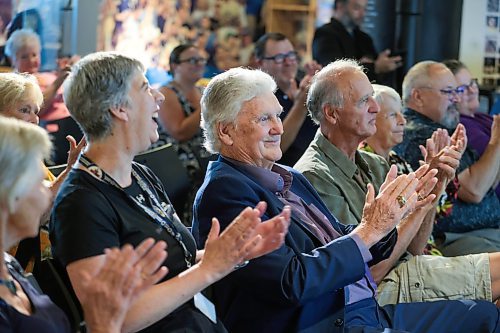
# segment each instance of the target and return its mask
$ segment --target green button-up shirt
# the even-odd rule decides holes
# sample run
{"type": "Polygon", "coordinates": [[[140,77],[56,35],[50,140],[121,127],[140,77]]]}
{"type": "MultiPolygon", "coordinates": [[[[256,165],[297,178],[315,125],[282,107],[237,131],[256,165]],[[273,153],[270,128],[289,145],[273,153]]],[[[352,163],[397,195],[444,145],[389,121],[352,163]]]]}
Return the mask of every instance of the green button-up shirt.
{"type": "Polygon", "coordinates": [[[355,155],[355,162],[351,161],[348,157],[335,146],[327,140],[325,136],[318,130],[314,139],[294,168],[301,172],[313,185],[328,208],[343,224],[359,224],[361,220],[368,183],[372,183],[377,194],[389,169],[387,162],[380,156],[367,152],[357,151],[355,155]]]}

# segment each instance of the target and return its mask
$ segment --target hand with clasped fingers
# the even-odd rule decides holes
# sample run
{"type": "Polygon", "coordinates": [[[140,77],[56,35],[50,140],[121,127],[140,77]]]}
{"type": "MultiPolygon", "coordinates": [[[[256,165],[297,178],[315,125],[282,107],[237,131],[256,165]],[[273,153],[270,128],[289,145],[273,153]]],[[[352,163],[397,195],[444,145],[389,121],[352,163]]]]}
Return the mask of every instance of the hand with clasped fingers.
{"type": "Polygon", "coordinates": [[[428,164],[430,169],[437,169],[438,171],[437,177],[438,181],[432,193],[436,195],[436,201],[443,192],[450,181],[455,177],[455,173],[460,163],[460,160],[467,144],[467,139],[464,126],[460,123],[450,138],[447,131],[443,129],[436,130],[426,142],[426,147],[420,146],[420,149],[424,158],[421,164],[428,164]]]}
{"type": "Polygon", "coordinates": [[[166,258],[166,243],[162,241],[156,242],[150,238],[144,241],[134,249],[131,245],[126,245],[121,248],[106,249],[102,265],[93,276],[82,273],[84,293],[84,297],[80,299],[84,312],[86,322],[89,329],[92,333],[106,332],[111,333],[121,332],[122,324],[131,304],[135,301],[140,294],[163,278],[168,271],[166,267],[160,267],[166,258]]]}
{"type": "Polygon", "coordinates": [[[451,137],[450,137],[446,129],[438,129],[434,131],[430,138],[426,139],[426,147],[420,145],[419,147],[422,153],[424,160],[420,163],[430,163],[433,158],[446,147],[452,147],[460,154],[460,158],[464,152],[467,145],[467,139],[465,127],[461,124],[458,125],[451,137]]]}
{"type": "Polygon", "coordinates": [[[392,166],[386,178],[386,180],[382,185],[379,193],[375,198],[375,191],[372,184],[368,184],[368,188],[361,223],[353,232],[357,234],[365,244],[369,248],[375,244],[393,230],[402,218],[414,210],[426,205],[435,198],[433,196],[429,196],[419,199],[418,197],[417,188],[419,181],[414,172],[407,175],[401,175],[394,179],[394,176],[397,172],[396,166],[392,166]]]}
{"type": "Polygon", "coordinates": [[[282,245],[290,223],[291,209],[287,206],[283,209],[282,213],[266,221],[262,222],[261,217],[264,213],[267,206],[265,202],[259,202],[255,208],[248,207],[242,211],[224,231],[219,236],[220,228],[219,221],[215,218],[212,219],[212,226],[206,241],[204,253],[199,264],[201,269],[208,273],[208,274],[214,282],[228,274],[234,270],[236,266],[244,262],[271,252],[277,249],[282,245]]]}

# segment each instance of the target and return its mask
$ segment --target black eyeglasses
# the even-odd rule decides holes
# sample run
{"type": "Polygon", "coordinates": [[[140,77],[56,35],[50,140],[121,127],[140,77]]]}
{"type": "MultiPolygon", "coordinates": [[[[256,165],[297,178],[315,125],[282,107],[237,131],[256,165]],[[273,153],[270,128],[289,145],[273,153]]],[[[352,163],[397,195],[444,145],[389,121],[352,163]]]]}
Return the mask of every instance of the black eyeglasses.
{"type": "Polygon", "coordinates": [[[470,90],[478,87],[478,80],[477,78],[473,78],[468,84],[466,84],[459,86],[459,88],[463,88],[464,91],[468,89],[470,90]]]}
{"type": "Polygon", "coordinates": [[[291,51],[287,53],[280,53],[273,56],[265,57],[261,58],[264,60],[272,60],[277,64],[281,64],[286,60],[290,61],[294,61],[297,60],[297,54],[295,51],[291,51]]]}
{"type": "Polygon", "coordinates": [[[178,60],[178,64],[184,63],[188,63],[192,65],[204,65],[207,63],[207,59],[200,57],[193,57],[186,59],[182,60],[178,60]]]}

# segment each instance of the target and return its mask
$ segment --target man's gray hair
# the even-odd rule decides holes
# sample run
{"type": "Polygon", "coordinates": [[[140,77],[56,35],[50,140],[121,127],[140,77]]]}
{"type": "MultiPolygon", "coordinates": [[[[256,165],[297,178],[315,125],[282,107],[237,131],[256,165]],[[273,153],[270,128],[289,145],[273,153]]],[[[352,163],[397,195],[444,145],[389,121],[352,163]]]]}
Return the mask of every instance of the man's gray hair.
{"type": "Polygon", "coordinates": [[[422,61],[412,66],[405,76],[403,81],[402,88],[402,98],[404,103],[407,104],[411,96],[412,90],[416,88],[425,87],[430,85],[430,68],[435,65],[440,63],[433,61],[422,61]]]}
{"type": "Polygon", "coordinates": [[[125,107],[129,105],[128,95],[132,82],[133,76],[144,71],[142,63],[138,60],[121,54],[110,52],[98,52],[86,56],[73,66],[71,74],[65,81],[63,94],[65,103],[71,114],[78,123],[89,140],[99,140],[108,136],[111,132],[113,124],[110,109],[117,107],[125,107]]]}
{"type": "Polygon", "coordinates": [[[28,46],[37,46],[40,51],[41,45],[39,36],[33,31],[29,29],[21,29],[13,32],[11,36],[8,39],[5,45],[5,51],[4,51],[7,56],[11,58],[15,58],[18,51],[22,48],[28,46]]]}
{"type": "Polygon", "coordinates": [[[217,131],[217,127],[219,123],[234,123],[244,103],[267,92],[274,93],[277,87],[275,82],[270,75],[260,70],[254,70],[239,67],[231,69],[214,77],[209,83],[203,93],[201,100],[201,126],[203,129],[205,140],[204,145],[207,150],[212,153],[218,153],[220,149],[221,143],[217,131]]]}
{"type": "Polygon", "coordinates": [[[33,170],[34,166],[40,165],[44,159],[50,156],[51,143],[47,132],[38,126],[12,118],[0,116],[0,202],[7,205],[9,212],[13,211],[16,198],[24,196],[31,187],[39,180],[33,170]]]}
{"type": "Polygon", "coordinates": [[[342,91],[342,88],[345,83],[345,74],[359,72],[364,74],[364,67],[360,65],[357,61],[350,59],[342,59],[331,63],[314,75],[308,92],[306,104],[310,115],[313,121],[318,124],[323,120],[324,116],[323,111],[323,107],[327,104],[340,108],[344,106],[345,100],[348,96],[344,96],[345,91],[342,91]]]}

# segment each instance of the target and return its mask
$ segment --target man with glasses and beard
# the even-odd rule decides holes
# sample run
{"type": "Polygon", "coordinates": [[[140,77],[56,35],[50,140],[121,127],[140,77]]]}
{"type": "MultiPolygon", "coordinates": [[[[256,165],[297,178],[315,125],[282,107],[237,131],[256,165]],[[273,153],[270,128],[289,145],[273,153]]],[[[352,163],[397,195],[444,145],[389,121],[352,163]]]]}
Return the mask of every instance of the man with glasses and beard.
{"type": "MultiPolygon", "coordinates": [[[[488,181],[488,174],[487,170],[494,162],[478,156],[472,149],[466,148],[459,165],[453,189],[448,188],[448,198],[441,198],[448,201],[449,210],[439,212],[434,229],[440,249],[445,256],[453,256],[484,252],[494,252],[500,250],[500,205],[498,199],[493,190],[489,189],[480,201],[474,194],[481,185],[488,181]]],[[[459,118],[458,106],[464,91],[464,87],[457,87],[457,82],[451,71],[443,64],[432,61],[423,61],[413,66],[406,75],[403,82],[403,102],[405,106],[404,114],[407,121],[403,142],[395,148],[396,152],[409,162],[415,170],[419,165],[419,160],[423,159],[419,149],[419,145],[426,146],[426,141],[437,128],[446,128],[450,133],[454,131],[458,124],[459,118]]],[[[498,144],[495,149],[500,149],[498,144]]]]}

